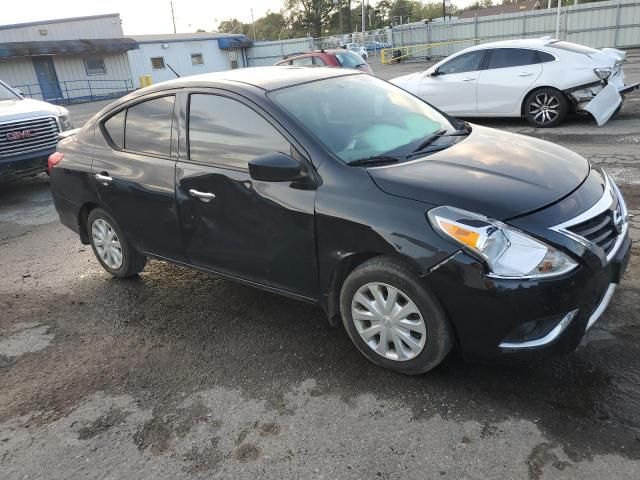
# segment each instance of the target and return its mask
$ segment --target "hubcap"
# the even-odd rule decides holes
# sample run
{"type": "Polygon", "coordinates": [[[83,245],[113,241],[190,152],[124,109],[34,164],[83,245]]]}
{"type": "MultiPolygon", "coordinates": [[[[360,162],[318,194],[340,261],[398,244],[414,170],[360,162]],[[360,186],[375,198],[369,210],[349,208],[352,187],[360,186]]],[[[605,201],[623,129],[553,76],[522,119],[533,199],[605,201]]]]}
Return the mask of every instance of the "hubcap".
{"type": "Polygon", "coordinates": [[[101,218],[97,218],[92,225],[92,240],[98,255],[107,266],[115,270],[121,267],[123,259],[122,248],[115,231],[109,223],[101,218]]]}
{"type": "Polygon", "coordinates": [[[544,124],[554,121],[559,114],[560,102],[556,96],[545,93],[537,94],[535,98],[529,105],[529,112],[537,123],[544,124]]]}
{"type": "Polygon", "coordinates": [[[370,283],[361,287],[356,293],[352,301],[351,312],[355,327],[364,342],[378,354],[390,360],[403,361],[411,360],[421,353],[426,343],[426,327],[423,317],[414,302],[403,292],[389,285],[381,283],[370,283]]]}

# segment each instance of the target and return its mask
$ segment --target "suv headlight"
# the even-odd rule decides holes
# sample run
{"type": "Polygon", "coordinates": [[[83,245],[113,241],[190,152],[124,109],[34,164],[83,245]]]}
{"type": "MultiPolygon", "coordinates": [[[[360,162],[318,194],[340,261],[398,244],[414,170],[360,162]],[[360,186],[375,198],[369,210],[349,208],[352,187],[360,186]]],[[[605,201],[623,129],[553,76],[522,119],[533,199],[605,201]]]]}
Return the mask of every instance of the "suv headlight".
{"type": "Polygon", "coordinates": [[[57,117],[60,125],[61,131],[64,131],[69,130],[73,128],[73,124],[70,118],[69,114],[64,114],[57,117]]]}
{"type": "Polygon", "coordinates": [[[434,229],[460,245],[466,250],[485,261],[490,271],[490,275],[508,278],[534,278],[558,276],[577,268],[577,263],[563,253],[550,246],[498,221],[490,219],[482,215],[447,206],[441,206],[428,211],[428,218],[434,229]]]}

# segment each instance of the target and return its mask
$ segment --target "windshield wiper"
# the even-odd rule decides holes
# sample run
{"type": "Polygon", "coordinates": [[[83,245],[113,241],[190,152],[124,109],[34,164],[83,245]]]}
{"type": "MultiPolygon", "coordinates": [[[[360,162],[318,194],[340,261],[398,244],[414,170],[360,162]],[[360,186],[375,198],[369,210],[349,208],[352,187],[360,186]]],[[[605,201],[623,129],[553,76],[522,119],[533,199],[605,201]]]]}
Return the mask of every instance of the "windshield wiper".
{"type": "Polygon", "coordinates": [[[438,138],[442,136],[446,133],[446,129],[440,129],[427,137],[424,141],[419,144],[411,153],[411,154],[416,153],[422,150],[428,146],[434,141],[438,138]]]}
{"type": "Polygon", "coordinates": [[[346,165],[351,166],[357,166],[374,165],[395,163],[399,162],[401,158],[388,155],[378,155],[365,158],[358,159],[347,162],[346,165]]]}

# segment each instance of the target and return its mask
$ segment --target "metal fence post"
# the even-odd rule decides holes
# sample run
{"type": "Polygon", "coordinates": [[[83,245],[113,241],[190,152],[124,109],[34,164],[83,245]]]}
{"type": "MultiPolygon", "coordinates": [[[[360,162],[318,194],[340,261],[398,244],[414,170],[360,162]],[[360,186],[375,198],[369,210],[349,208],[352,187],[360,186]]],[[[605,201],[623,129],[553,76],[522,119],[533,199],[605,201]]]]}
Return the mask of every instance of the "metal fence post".
{"type": "Polygon", "coordinates": [[[70,99],[67,85],[67,81],[63,81],[65,91],[67,100],[67,103],[70,104],[70,99]]]}
{"type": "Polygon", "coordinates": [[[478,35],[478,18],[476,15],[474,18],[474,33],[475,45],[477,45],[479,44],[478,35]]]}
{"type": "Polygon", "coordinates": [[[621,1],[623,0],[618,0],[618,2],[616,8],[616,22],[614,34],[614,41],[613,46],[616,47],[618,46],[618,35],[620,23],[621,17],[620,19],[621,13],[621,1]]]}
{"type": "Polygon", "coordinates": [[[93,102],[93,94],[91,86],[91,81],[89,80],[87,80],[89,90],[90,94],[90,98],[93,102]]]}

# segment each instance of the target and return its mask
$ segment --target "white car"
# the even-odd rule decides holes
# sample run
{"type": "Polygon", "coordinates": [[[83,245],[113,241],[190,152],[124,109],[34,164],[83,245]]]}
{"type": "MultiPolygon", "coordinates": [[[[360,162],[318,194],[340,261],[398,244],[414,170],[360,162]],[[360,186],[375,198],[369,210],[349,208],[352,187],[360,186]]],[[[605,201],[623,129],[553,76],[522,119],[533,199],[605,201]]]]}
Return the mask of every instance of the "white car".
{"type": "Polygon", "coordinates": [[[368,53],[366,49],[362,46],[357,44],[358,43],[348,43],[342,46],[345,48],[360,55],[364,60],[368,60],[368,53]]]}
{"type": "Polygon", "coordinates": [[[425,71],[395,78],[390,82],[416,95],[451,115],[465,117],[525,117],[534,127],[552,127],[558,125],[570,111],[588,111],[600,126],[607,122],[620,108],[624,94],[638,88],[638,83],[625,85],[622,65],[626,59],[626,53],[616,49],[606,48],[599,50],[569,42],[550,39],[524,39],[483,44],[463,50],[441,61],[425,71]]]}

